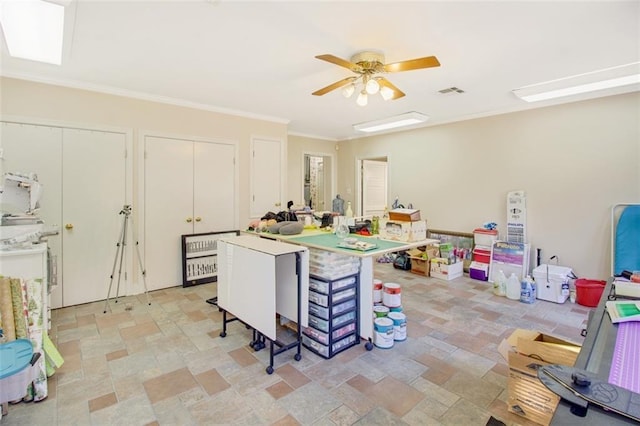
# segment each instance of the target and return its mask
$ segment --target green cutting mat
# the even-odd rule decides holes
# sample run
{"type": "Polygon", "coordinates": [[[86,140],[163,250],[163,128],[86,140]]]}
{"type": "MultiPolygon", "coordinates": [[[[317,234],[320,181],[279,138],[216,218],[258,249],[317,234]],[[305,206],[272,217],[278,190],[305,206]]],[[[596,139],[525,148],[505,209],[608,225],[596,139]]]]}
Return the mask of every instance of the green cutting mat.
{"type": "Polygon", "coordinates": [[[369,243],[373,243],[377,245],[377,248],[370,250],[364,251],[352,249],[345,249],[338,247],[338,243],[342,240],[332,233],[327,233],[308,236],[304,236],[289,238],[286,240],[303,245],[310,245],[343,250],[349,252],[354,252],[371,254],[380,251],[388,251],[392,249],[403,247],[407,243],[382,240],[374,238],[361,237],[351,234],[348,236],[369,243]]]}

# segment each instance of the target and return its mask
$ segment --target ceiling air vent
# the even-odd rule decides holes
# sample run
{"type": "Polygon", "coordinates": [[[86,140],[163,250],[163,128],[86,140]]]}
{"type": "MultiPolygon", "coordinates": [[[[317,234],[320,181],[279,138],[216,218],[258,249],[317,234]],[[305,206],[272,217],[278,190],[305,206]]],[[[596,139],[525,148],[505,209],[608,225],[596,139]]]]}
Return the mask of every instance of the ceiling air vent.
{"type": "Polygon", "coordinates": [[[457,93],[464,93],[464,90],[461,89],[454,86],[455,87],[451,87],[440,90],[438,92],[442,94],[457,93]]]}

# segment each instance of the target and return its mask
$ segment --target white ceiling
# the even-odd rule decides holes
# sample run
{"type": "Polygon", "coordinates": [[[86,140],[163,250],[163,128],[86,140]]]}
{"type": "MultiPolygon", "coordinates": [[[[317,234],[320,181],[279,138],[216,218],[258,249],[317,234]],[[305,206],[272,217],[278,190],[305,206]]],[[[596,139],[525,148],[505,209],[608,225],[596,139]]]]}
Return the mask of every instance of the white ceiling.
{"type": "Polygon", "coordinates": [[[177,103],[287,122],[290,133],[338,140],[356,137],[352,124],[412,111],[428,114],[432,125],[558,103],[528,104],[515,97],[510,91],[519,87],[591,71],[640,61],[640,1],[445,1],[236,1],[226,0],[120,1],[72,0],[67,8],[65,49],[62,67],[9,57],[3,35],[1,75],[177,103]],[[356,52],[370,49],[384,52],[387,63],[434,55],[441,61],[441,67],[390,74],[386,77],[407,95],[387,103],[378,96],[370,98],[368,107],[357,107],[354,97],[346,100],[338,90],[317,98],[310,93],[352,74],[347,69],[313,58],[326,52],[348,60],[356,52]],[[453,86],[463,89],[466,93],[442,95],[437,91],[453,86]]]}

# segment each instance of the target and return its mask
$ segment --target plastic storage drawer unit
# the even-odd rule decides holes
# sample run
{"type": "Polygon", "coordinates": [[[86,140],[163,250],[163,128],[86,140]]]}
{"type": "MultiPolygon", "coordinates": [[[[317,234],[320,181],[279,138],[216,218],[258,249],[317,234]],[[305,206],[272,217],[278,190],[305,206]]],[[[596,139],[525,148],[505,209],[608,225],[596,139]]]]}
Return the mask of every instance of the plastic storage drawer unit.
{"type": "Polygon", "coordinates": [[[358,279],[357,274],[333,280],[329,280],[316,276],[311,276],[309,286],[309,316],[308,327],[303,330],[302,342],[304,346],[313,352],[325,358],[331,358],[337,353],[359,343],[358,292],[358,279]]]}

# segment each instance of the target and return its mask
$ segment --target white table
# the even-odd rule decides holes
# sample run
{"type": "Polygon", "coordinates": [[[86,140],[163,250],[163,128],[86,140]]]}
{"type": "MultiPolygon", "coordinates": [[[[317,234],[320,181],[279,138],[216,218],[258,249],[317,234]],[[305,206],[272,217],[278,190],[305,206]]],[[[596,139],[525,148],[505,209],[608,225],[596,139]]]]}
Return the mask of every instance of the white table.
{"type": "Polygon", "coordinates": [[[270,375],[273,371],[273,356],[292,348],[297,348],[296,360],[300,360],[301,328],[308,326],[308,287],[309,265],[308,249],[303,246],[249,236],[240,236],[220,240],[218,244],[218,307],[223,310],[223,330],[220,335],[225,338],[227,322],[237,319],[254,329],[254,339],[252,345],[256,351],[264,347],[262,336],[270,340],[270,364],[266,370],[270,375]],[[277,324],[276,313],[297,322],[297,341],[287,345],[278,342],[276,328],[277,324]],[[227,312],[233,315],[235,319],[227,319],[227,312]],[[255,339],[255,330],[260,334],[255,339]],[[279,350],[274,350],[274,345],[279,346],[279,350]]]}
{"type": "Polygon", "coordinates": [[[337,246],[338,239],[335,235],[324,231],[305,231],[298,235],[286,235],[263,233],[250,233],[254,235],[261,236],[261,240],[270,239],[297,244],[312,248],[354,256],[360,258],[359,287],[360,336],[369,342],[366,349],[372,349],[373,327],[373,293],[374,259],[382,254],[408,250],[412,248],[438,243],[438,239],[427,239],[409,242],[383,240],[376,237],[368,237],[349,235],[373,243],[377,243],[378,247],[367,251],[361,251],[342,248],[337,246]]]}

